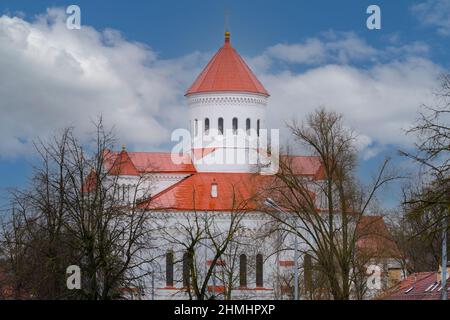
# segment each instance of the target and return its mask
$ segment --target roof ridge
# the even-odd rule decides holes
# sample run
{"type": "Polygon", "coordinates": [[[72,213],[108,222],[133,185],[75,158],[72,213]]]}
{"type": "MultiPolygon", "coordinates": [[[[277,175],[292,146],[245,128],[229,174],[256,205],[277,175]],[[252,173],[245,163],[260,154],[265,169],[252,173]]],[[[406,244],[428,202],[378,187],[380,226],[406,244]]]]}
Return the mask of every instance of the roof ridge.
{"type": "Polygon", "coordinates": [[[190,178],[197,174],[198,173],[193,173],[183,178],[175,183],[169,187],[161,191],[149,199],[151,201],[152,201],[160,197],[164,194],[170,191],[181,184],[182,183],[186,181],[190,178]]]}
{"type": "MultiPolygon", "coordinates": [[[[217,75],[219,71],[219,67],[223,64],[222,60],[220,63],[219,61],[219,66],[217,66],[213,79],[213,81],[211,86],[213,87],[217,80],[217,75]]],[[[213,65],[215,61],[217,56],[218,56],[221,51],[225,50],[225,45],[223,45],[214,56],[213,61],[212,59],[211,63],[212,61],[211,66],[213,65]]],[[[205,72],[205,76],[207,73],[208,72],[205,72]]]]}
{"type": "Polygon", "coordinates": [[[109,173],[113,175],[135,175],[139,175],[139,171],[126,150],[124,149],[118,153],[112,164],[111,168],[109,169],[109,173]],[[131,168],[127,168],[126,166],[130,166],[131,164],[131,168]],[[122,171],[126,171],[127,172],[123,174],[122,171]]]}

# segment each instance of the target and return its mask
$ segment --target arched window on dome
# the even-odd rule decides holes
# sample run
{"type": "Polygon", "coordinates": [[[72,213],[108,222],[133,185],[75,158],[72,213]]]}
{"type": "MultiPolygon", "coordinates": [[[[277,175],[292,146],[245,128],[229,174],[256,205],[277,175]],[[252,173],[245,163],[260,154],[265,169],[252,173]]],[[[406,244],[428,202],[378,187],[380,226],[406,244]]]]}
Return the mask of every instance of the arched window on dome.
{"type": "Polygon", "coordinates": [[[221,116],[218,120],[218,131],[220,135],[223,135],[223,125],[224,121],[222,117],[221,116]]]}
{"type": "Polygon", "coordinates": [[[237,135],[238,125],[238,120],[236,117],[232,119],[232,123],[233,133],[235,135],[237,135]]]}
{"type": "Polygon", "coordinates": [[[204,130],[206,135],[210,134],[209,133],[210,126],[210,122],[209,118],[205,118],[204,124],[205,128],[204,130]]]}
{"type": "Polygon", "coordinates": [[[195,119],[194,122],[194,135],[197,136],[198,136],[198,119],[195,119]]]}
{"type": "Polygon", "coordinates": [[[256,287],[263,287],[264,283],[263,282],[263,258],[262,254],[257,254],[256,257],[256,287]]]}
{"type": "Polygon", "coordinates": [[[250,134],[251,125],[251,121],[250,118],[247,118],[246,121],[246,130],[247,134],[250,134]]]}
{"type": "Polygon", "coordinates": [[[261,135],[260,134],[260,121],[258,118],[257,123],[257,130],[256,128],[257,132],[257,136],[261,135]]]}

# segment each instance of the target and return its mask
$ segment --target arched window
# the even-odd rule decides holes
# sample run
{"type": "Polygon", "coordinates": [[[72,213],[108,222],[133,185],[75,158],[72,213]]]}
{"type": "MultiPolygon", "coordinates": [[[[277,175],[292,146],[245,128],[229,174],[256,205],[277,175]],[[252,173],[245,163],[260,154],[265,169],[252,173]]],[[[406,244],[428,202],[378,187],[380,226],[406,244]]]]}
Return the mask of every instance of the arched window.
{"type": "Polygon", "coordinates": [[[237,134],[238,126],[238,120],[237,118],[233,118],[232,121],[233,134],[235,135],[237,134]]]}
{"type": "Polygon", "coordinates": [[[166,253],[166,286],[171,287],[173,287],[174,281],[174,255],[172,251],[170,251],[166,253]]]}
{"type": "Polygon", "coordinates": [[[197,136],[198,134],[198,119],[195,119],[194,124],[194,135],[197,136]]]}
{"type": "Polygon", "coordinates": [[[261,135],[260,134],[260,121],[258,118],[257,123],[257,136],[261,135]]]}
{"type": "Polygon", "coordinates": [[[312,290],[313,275],[312,258],[311,257],[307,252],[304,257],[303,265],[304,271],[304,284],[305,288],[308,292],[312,290]]]}
{"type": "Polygon", "coordinates": [[[247,134],[249,134],[251,126],[251,122],[250,118],[247,118],[246,121],[246,128],[247,134]]]}
{"type": "Polygon", "coordinates": [[[210,122],[209,118],[205,118],[205,122],[204,124],[205,128],[204,130],[206,135],[208,135],[209,134],[210,122]]]}
{"type": "Polygon", "coordinates": [[[121,186],[119,185],[115,187],[113,191],[114,193],[114,198],[116,198],[118,202],[119,200],[120,202],[121,196],[121,186]]]}
{"type": "Polygon", "coordinates": [[[223,125],[224,121],[223,118],[219,118],[218,121],[218,130],[220,135],[223,135],[223,125]]]}
{"type": "Polygon", "coordinates": [[[240,256],[239,263],[239,275],[240,287],[246,287],[247,285],[247,257],[245,254],[241,254],[240,256]]]}
{"type": "Polygon", "coordinates": [[[185,252],[183,256],[183,286],[185,287],[189,287],[190,285],[190,268],[192,261],[192,255],[187,252],[185,252]]]}
{"type": "Polygon", "coordinates": [[[127,202],[130,202],[130,193],[131,185],[127,185],[126,188],[126,198],[127,202]]]}
{"type": "Polygon", "coordinates": [[[263,282],[263,258],[262,254],[257,254],[256,257],[256,286],[259,287],[263,287],[264,283],[263,282]]]}

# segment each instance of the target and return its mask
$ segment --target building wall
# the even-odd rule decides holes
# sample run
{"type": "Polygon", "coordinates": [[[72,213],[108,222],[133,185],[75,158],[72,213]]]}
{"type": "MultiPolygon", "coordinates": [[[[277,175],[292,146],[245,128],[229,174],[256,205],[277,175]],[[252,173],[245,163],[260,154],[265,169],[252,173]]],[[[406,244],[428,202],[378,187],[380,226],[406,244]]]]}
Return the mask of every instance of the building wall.
{"type": "MultiPolygon", "coordinates": [[[[194,230],[190,227],[198,222],[200,228],[203,232],[207,225],[214,225],[212,232],[219,243],[225,232],[229,230],[230,222],[230,212],[152,212],[152,229],[157,230],[154,234],[157,245],[156,254],[157,258],[154,263],[155,270],[152,288],[152,280],[147,278],[145,285],[145,297],[149,299],[153,296],[157,299],[188,299],[189,297],[183,287],[183,255],[190,243],[188,229],[194,230]],[[174,283],[173,287],[166,285],[166,254],[169,250],[174,256],[174,283]]],[[[217,285],[217,298],[224,298],[219,291],[221,286],[228,286],[228,280],[222,276],[234,269],[232,297],[236,299],[271,299],[275,298],[274,287],[274,277],[276,273],[276,255],[273,255],[275,242],[273,236],[268,236],[263,239],[259,236],[265,231],[263,227],[267,220],[260,212],[247,213],[240,223],[242,227],[233,237],[234,242],[229,244],[229,250],[224,253],[222,260],[227,267],[222,267],[219,263],[216,267],[216,278],[215,283],[211,278],[208,284],[210,286],[217,285]],[[246,288],[240,288],[239,277],[239,262],[233,268],[230,263],[234,260],[239,261],[240,254],[245,254],[247,258],[247,284],[246,288]],[[256,254],[261,254],[263,258],[263,287],[256,287],[255,269],[256,254]]],[[[205,276],[208,268],[208,261],[213,259],[214,251],[210,249],[212,244],[210,240],[204,239],[195,247],[195,263],[198,270],[198,276],[201,278],[205,276]]],[[[212,293],[212,288],[208,292],[209,297],[212,293]]]]}
{"type": "MultiPolygon", "coordinates": [[[[251,212],[245,214],[241,222],[242,230],[233,235],[233,255],[226,251],[222,259],[226,267],[222,267],[220,263],[216,266],[217,277],[215,281],[209,279],[208,286],[215,284],[217,300],[224,298],[220,291],[220,286],[228,286],[228,279],[221,277],[231,268],[233,272],[232,299],[292,299],[293,295],[294,253],[294,238],[292,234],[281,235],[275,232],[269,232],[271,227],[270,218],[265,214],[258,212],[251,212]],[[247,285],[244,289],[240,287],[239,278],[239,256],[244,253],[247,257],[247,285]],[[263,257],[263,287],[256,287],[256,257],[260,253],[263,257]],[[234,261],[234,267],[230,267],[234,261]]],[[[199,231],[203,233],[208,223],[218,243],[230,226],[231,212],[187,212],[173,211],[171,212],[149,212],[149,221],[154,243],[154,248],[151,255],[156,259],[142,271],[153,275],[147,276],[142,284],[144,294],[143,299],[190,299],[183,285],[183,255],[190,244],[190,236],[189,231],[196,232],[192,226],[198,225],[199,231]],[[174,256],[173,286],[169,286],[166,282],[166,256],[167,252],[172,252],[174,256]]],[[[388,288],[390,282],[388,270],[399,267],[394,259],[388,258],[370,260],[370,264],[375,264],[381,267],[381,290],[364,288],[364,298],[369,299],[375,297],[388,288]]],[[[210,240],[203,239],[195,248],[195,264],[198,271],[197,277],[204,278],[208,268],[208,260],[212,260],[214,253],[210,248],[211,244],[210,240]]],[[[305,253],[309,252],[307,245],[299,239],[298,245],[299,257],[298,263],[300,286],[300,299],[309,299],[309,295],[305,294],[303,261],[305,253]]],[[[207,292],[207,297],[212,296],[212,288],[207,292]]],[[[200,286],[204,282],[199,280],[200,286]]]]}
{"type": "MultiPolygon", "coordinates": [[[[256,94],[224,92],[226,93],[215,93],[195,94],[188,97],[190,131],[193,139],[192,148],[197,150],[206,148],[227,149],[225,150],[216,152],[214,156],[224,158],[225,155],[235,154],[237,158],[249,158],[249,149],[257,150],[258,146],[258,122],[261,130],[266,128],[266,119],[267,97],[256,94]],[[237,119],[237,131],[235,135],[233,123],[233,119],[237,119]],[[223,130],[219,130],[219,118],[223,119],[223,130]],[[205,126],[205,120],[209,119],[209,131],[205,126]],[[247,121],[250,120],[250,131],[247,131],[247,121]]],[[[254,172],[256,165],[252,165],[254,161],[248,161],[241,163],[237,160],[235,164],[230,164],[229,161],[223,165],[217,163],[217,161],[194,158],[194,164],[198,172],[254,172]]],[[[209,154],[209,159],[213,156],[209,154]]]]}
{"type": "Polygon", "coordinates": [[[164,190],[190,175],[189,174],[169,173],[150,173],[140,176],[127,176],[123,175],[119,176],[111,176],[110,178],[111,186],[115,186],[117,188],[116,195],[119,199],[123,199],[125,203],[132,201],[136,193],[136,199],[148,198],[159,193],[164,190]]]}

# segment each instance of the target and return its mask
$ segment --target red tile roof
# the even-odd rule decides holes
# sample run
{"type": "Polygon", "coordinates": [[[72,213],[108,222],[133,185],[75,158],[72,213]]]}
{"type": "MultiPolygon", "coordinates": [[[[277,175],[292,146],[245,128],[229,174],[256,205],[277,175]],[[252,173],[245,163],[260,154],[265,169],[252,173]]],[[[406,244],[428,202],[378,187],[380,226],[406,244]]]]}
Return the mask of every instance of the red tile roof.
{"type": "Polygon", "coordinates": [[[281,161],[285,163],[289,168],[289,172],[297,174],[306,176],[310,176],[318,180],[323,179],[324,175],[324,171],[319,157],[313,156],[281,156],[281,161]]]}
{"type": "Polygon", "coordinates": [[[357,249],[371,257],[400,257],[400,252],[396,243],[393,239],[382,216],[362,216],[357,226],[357,234],[358,238],[357,243],[357,249]]]}
{"type": "Polygon", "coordinates": [[[124,165],[118,167],[120,174],[126,175],[126,172],[133,172],[131,165],[140,173],[148,173],[152,172],[157,173],[195,173],[196,171],[189,156],[185,155],[182,164],[175,164],[172,160],[170,152],[126,152],[127,157],[121,155],[123,151],[120,153],[111,151],[107,151],[105,157],[107,171],[114,167],[117,158],[122,159],[124,165]],[[125,171],[121,172],[122,167],[125,171]]]}
{"type": "MultiPolygon", "coordinates": [[[[268,176],[251,173],[199,173],[197,172],[173,185],[173,186],[161,192],[148,201],[143,203],[141,207],[151,209],[182,210],[214,211],[253,210],[260,208],[260,199],[265,198],[263,194],[277,183],[275,176],[268,176]],[[215,198],[211,196],[211,189],[213,184],[217,185],[218,196],[215,198]]],[[[294,172],[300,175],[307,175],[316,177],[321,170],[321,165],[318,157],[291,157],[294,164],[294,172]]]]}
{"type": "Polygon", "coordinates": [[[194,159],[199,160],[197,159],[201,159],[211,153],[217,150],[213,147],[211,148],[197,148],[192,150],[192,152],[194,159]]]}
{"type": "Polygon", "coordinates": [[[134,176],[139,175],[139,171],[136,168],[133,162],[130,158],[128,153],[127,153],[124,148],[120,153],[114,156],[114,159],[109,159],[110,161],[111,166],[107,172],[111,175],[125,175],[134,176]]]}
{"type": "MultiPolygon", "coordinates": [[[[182,159],[184,163],[180,164],[175,164],[172,160],[170,152],[130,152],[123,150],[120,152],[106,150],[104,154],[106,170],[115,175],[119,174],[124,175],[135,175],[139,173],[195,173],[197,172],[189,155],[185,155],[182,159]]],[[[289,156],[292,166],[292,171],[298,175],[311,176],[317,179],[323,178],[323,168],[318,157],[312,156],[289,156]]],[[[204,149],[198,149],[194,150],[194,156],[198,159],[214,151],[216,148],[206,148],[204,149]]]]}
{"type": "Polygon", "coordinates": [[[264,189],[264,185],[272,182],[273,176],[266,176],[250,173],[197,173],[182,180],[171,187],[161,192],[148,201],[141,204],[142,208],[159,210],[204,211],[226,211],[253,210],[257,209],[257,199],[258,193],[264,189]],[[217,197],[212,197],[211,190],[213,184],[217,184],[217,197]]]}
{"type": "MultiPolygon", "coordinates": [[[[189,174],[189,176],[154,196],[148,201],[142,203],[142,207],[153,209],[186,210],[229,211],[238,209],[253,210],[257,208],[255,197],[274,181],[274,176],[267,176],[251,173],[197,173],[189,155],[184,157],[186,164],[174,164],[171,158],[171,153],[139,152],[128,152],[124,150],[117,152],[106,150],[105,155],[105,166],[111,175],[137,175],[141,173],[180,173],[189,174]],[[211,184],[216,184],[218,189],[218,196],[215,198],[211,196],[211,184]]],[[[291,156],[295,174],[317,177],[321,170],[321,165],[318,157],[291,156]]],[[[85,188],[88,192],[95,186],[96,176],[91,173],[87,179],[85,188]]],[[[197,150],[196,158],[212,150],[197,150]]]]}
{"type": "MultiPolygon", "coordinates": [[[[393,288],[380,299],[387,300],[440,300],[441,294],[441,286],[440,282],[437,282],[437,272],[421,272],[412,274],[393,288]]],[[[447,283],[447,290],[450,290],[450,285],[447,283]]]]}
{"type": "Polygon", "coordinates": [[[83,185],[82,186],[82,192],[84,192],[88,193],[92,192],[96,189],[98,176],[97,175],[97,174],[93,169],[88,175],[85,180],[83,185]]]}
{"type": "Polygon", "coordinates": [[[229,91],[256,93],[268,96],[269,94],[234,48],[231,45],[229,39],[226,34],[225,43],[213,57],[188,90],[187,89],[186,95],[209,92],[231,92],[229,91]]]}

